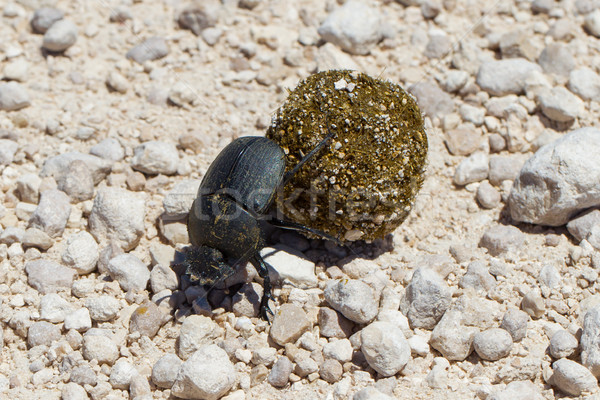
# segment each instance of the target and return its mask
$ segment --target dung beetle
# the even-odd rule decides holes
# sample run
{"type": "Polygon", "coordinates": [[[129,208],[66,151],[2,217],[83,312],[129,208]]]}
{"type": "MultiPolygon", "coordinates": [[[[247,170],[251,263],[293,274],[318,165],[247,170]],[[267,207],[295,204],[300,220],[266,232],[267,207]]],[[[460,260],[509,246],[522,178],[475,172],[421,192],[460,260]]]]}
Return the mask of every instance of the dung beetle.
{"type": "Polygon", "coordinates": [[[204,176],[188,216],[187,227],[192,248],[187,253],[183,264],[191,281],[204,285],[214,285],[232,275],[240,265],[250,262],[256,269],[263,282],[264,293],[260,303],[260,316],[268,322],[268,314],[273,314],[268,304],[268,300],[273,298],[271,292],[271,284],[268,272],[268,265],[258,252],[265,246],[265,222],[281,228],[309,232],[339,243],[339,241],[329,235],[290,221],[286,221],[272,217],[267,214],[278,192],[304,164],[320,151],[334,135],[327,126],[328,134],[286,174],[285,151],[277,144],[266,137],[241,137],[233,141],[223,149],[212,163],[204,176]]]}

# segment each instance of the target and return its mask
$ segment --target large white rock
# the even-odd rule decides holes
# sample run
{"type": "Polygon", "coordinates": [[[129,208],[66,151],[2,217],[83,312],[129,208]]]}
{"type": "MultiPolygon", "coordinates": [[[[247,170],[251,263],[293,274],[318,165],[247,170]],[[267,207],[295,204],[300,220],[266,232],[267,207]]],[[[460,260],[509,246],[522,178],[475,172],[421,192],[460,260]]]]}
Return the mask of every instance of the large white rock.
{"type": "Polygon", "coordinates": [[[335,44],[344,50],[352,54],[359,54],[363,55],[368,54],[373,47],[383,38],[383,27],[381,14],[377,9],[370,6],[361,1],[352,0],[346,2],[343,6],[336,9],[330,14],[319,28],[318,31],[324,40],[335,44]]]}
{"type": "Polygon", "coordinates": [[[566,224],[574,214],[581,210],[600,205],[600,164],[597,159],[600,154],[600,129],[587,127],[575,130],[555,141],[542,147],[525,163],[513,185],[508,201],[512,219],[519,221],[543,225],[558,226],[566,224]]]}
{"type": "Polygon", "coordinates": [[[172,388],[172,394],[178,397],[186,399],[198,399],[215,400],[220,398],[232,388],[236,381],[236,371],[226,352],[215,344],[211,344],[203,347],[198,350],[186,361],[182,364],[172,388]]]}
{"type": "Polygon", "coordinates": [[[522,58],[510,58],[512,59],[488,61],[482,64],[477,75],[477,83],[482,89],[495,96],[501,96],[513,93],[518,94],[522,93],[525,89],[525,83],[530,74],[536,72],[541,72],[541,68],[539,65],[522,58]]]}
{"type": "Polygon", "coordinates": [[[381,321],[376,321],[364,328],[361,332],[361,349],[369,365],[380,374],[385,377],[392,376],[404,368],[410,359],[411,355],[411,348],[402,331],[396,326],[390,323],[381,321]]]}
{"type": "Polygon", "coordinates": [[[106,187],[98,190],[89,219],[89,223],[90,231],[99,243],[104,244],[110,240],[115,241],[123,250],[128,251],[135,247],[144,233],[145,201],[145,195],[136,193],[121,188],[111,187],[106,187]]]}
{"type": "Polygon", "coordinates": [[[285,245],[277,245],[273,247],[267,247],[261,250],[261,254],[270,267],[269,272],[270,277],[273,282],[280,282],[282,285],[286,283],[304,289],[313,288],[317,286],[317,278],[315,272],[315,264],[303,257],[303,254],[285,245]]]}

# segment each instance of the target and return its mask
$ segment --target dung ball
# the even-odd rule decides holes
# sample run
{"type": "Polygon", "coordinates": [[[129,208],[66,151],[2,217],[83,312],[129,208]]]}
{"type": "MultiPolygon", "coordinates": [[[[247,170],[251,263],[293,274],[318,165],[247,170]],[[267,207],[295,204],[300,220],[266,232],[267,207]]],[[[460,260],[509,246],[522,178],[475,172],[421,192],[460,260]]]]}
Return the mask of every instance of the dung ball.
{"type": "Polygon", "coordinates": [[[346,241],[375,239],[383,237],[397,228],[407,217],[417,194],[423,183],[428,146],[422,114],[414,99],[397,84],[354,71],[344,70],[330,70],[311,75],[290,92],[288,98],[275,114],[266,135],[281,146],[286,156],[286,167],[289,171],[328,134],[333,133],[333,138],[299,170],[285,186],[277,199],[278,210],[293,221],[346,241]]]}

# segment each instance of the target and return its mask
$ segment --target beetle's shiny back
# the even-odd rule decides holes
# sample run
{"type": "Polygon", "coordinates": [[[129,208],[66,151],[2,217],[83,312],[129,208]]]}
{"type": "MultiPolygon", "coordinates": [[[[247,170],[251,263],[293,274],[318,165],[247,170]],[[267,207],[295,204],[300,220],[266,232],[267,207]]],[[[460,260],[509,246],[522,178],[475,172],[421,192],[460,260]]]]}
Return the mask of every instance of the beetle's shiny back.
{"type": "Polygon", "coordinates": [[[263,137],[242,137],[235,140],[223,149],[210,166],[203,179],[197,196],[212,194],[218,192],[225,192],[239,201],[242,205],[258,214],[263,214],[271,204],[285,172],[285,156],[281,148],[271,140],[263,137]]]}

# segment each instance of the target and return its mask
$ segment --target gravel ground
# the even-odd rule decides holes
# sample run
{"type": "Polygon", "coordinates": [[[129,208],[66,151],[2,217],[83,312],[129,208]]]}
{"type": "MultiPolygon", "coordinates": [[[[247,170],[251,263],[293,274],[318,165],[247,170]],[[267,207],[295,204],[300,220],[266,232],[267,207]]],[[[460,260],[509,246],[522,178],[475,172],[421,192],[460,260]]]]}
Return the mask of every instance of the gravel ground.
{"type": "Polygon", "coordinates": [[[600,297],[597,293],[600,264],[600,75],[600,4],[597,0],[473,1],[467,0],[303,1],[209,0],[194,4],[175,1],[23,1],[3,2],[0,29],[0,339],[0,397],[15,399],[168,399],[172,398],[241,399],[550,399],[558,397],[597,398],[600,373],[600,297]],[[264,134],[272,115],[299,81],[318,70],[351,68],[401,84],[413,94],[425,115],[430,155],[424,185],[408,219],[388,238],[344,247],[275,230],[263,255],[274,268],[275,316],[271,325],[256,318],[262,288],[252,267],[244,268],[210,293],[178,276],[170,265],[188,243],[185,219],[198,184],[213,159],[234,137],[264,134]]]}

